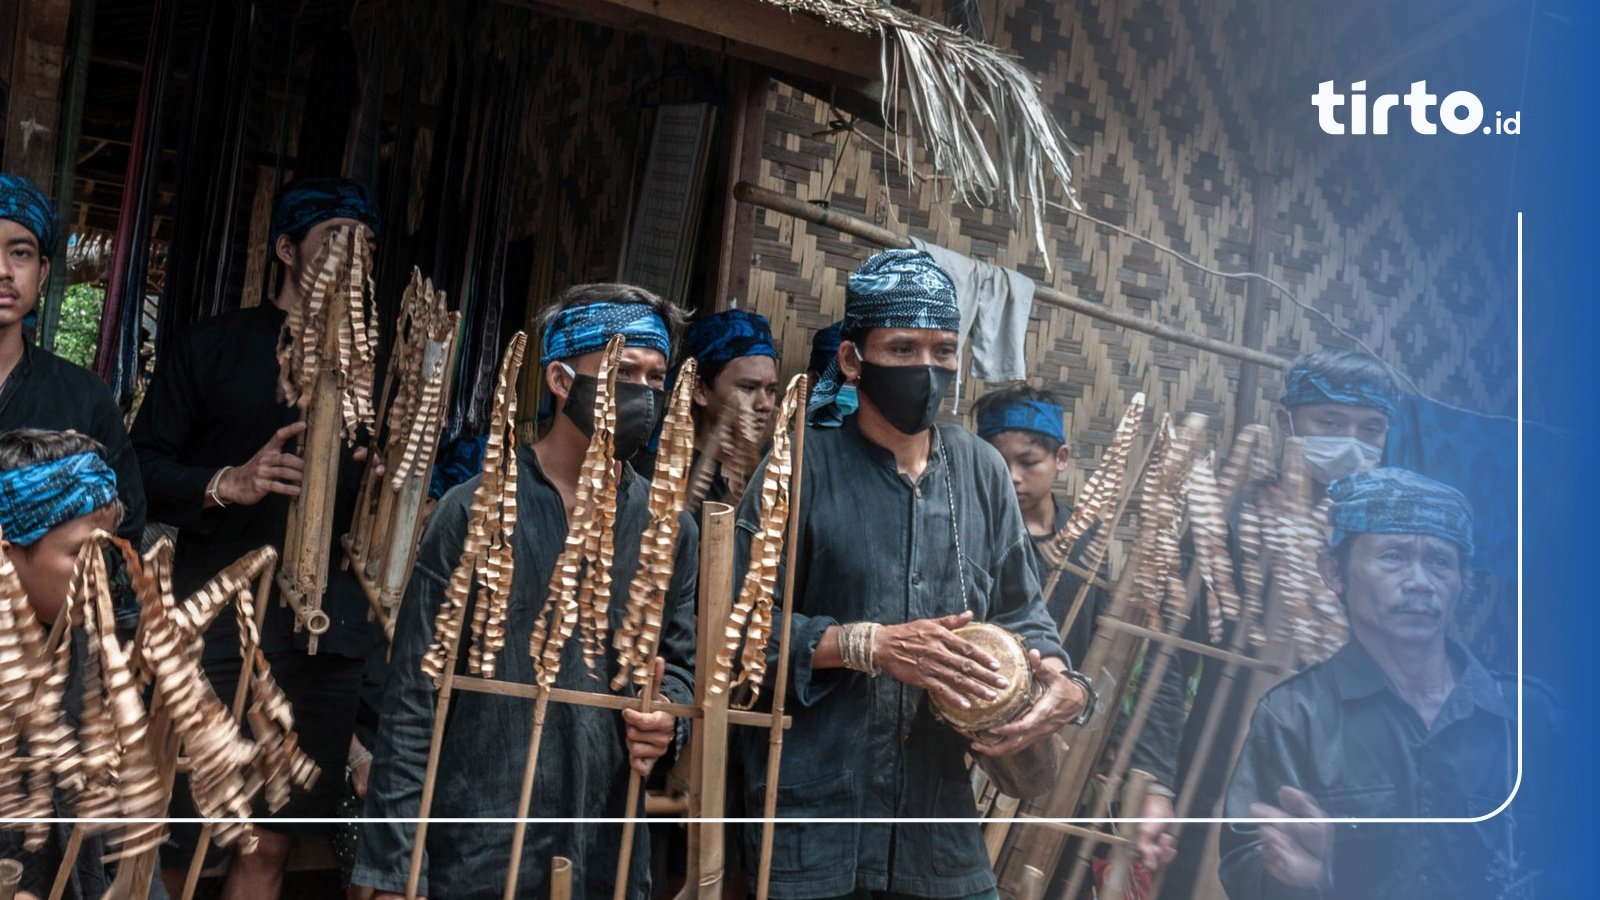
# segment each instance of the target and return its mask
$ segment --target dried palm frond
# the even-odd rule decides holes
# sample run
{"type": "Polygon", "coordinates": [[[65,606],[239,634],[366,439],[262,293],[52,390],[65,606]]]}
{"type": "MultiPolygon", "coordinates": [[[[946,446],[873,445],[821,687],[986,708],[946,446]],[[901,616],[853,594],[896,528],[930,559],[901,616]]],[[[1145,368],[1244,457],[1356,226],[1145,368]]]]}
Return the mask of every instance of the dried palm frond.
{"type": "Polygon", "coordinates": [[[474,583],[482,587],[474,612],[473,630],[477,640],[469,654],[470,671],[492,678],[496,670],[496,656],[504,645],[504,622],[514,566],[511,549],[517,514],[515,494],[517,465],[515,429],[517,400],[515,387],[525,355],[527,340],[525,332],[514,334],[500,365],[482,473],[471,502],[469,523],[460,554],[435,619],[433,640],[421,661],[421,670],[436,681],[441,678],[460,637],[461,615],[470,600],[474,583]]]}
{"type": "MultiPolygon", "coordinates": [[[[1106,452],[1080,492],[1071,515],[1061,530],[1039,546],[1047,562],[1056,567],[1069,558],[1073,547],[1097,522],[1104,523],[1107,515],[1115,508],[1121,493],[1133,444],[1143,417],[1146,399],[1144,392],[1138,392],[1132,398],[1117,426],[1106,452]]],[[[1099,559],[1110,534],[1110,524],[1104,524],[1087,550],[1088,559],[1099,559]]]]}
{"type": "Polygon", "coordinates": [[[1017,58],[951,27],[917,16],[882,0],[764,0],[786,9],[809,13],[840,27],[881,37],[882,117],[901,137],[894,149],[903,167],[910,172],[914,143],[922,141],[937,173],[949,177],[954,197],[967,204],[987,206],[1002,204],[1027,226],[1049,268],[1051,255],[1046,251],[1043,207],[1048,172],[1075,209],[1079,207],[1069,157],[1082,155],[1047,108],[1035,76],[1021,65],[1017,58]],[[901,116],[901,104],[909,105],[908,114],[901,116]]]}
{"type": "Polygon", "coordinates": [[[609,606],[610,565],[608,513],[615,512],[616,472],[613,447],[616,409],[612,392],[615,368],[624,343],[623,335],[616,335],[608,342],[601,365],[595,399],[594,429],[580,472],[563,551],[556,561],[546,596],[545,609],[537,621],[529,642],[538,686],[552,688],[560,671],[562,651],[583,617],[589,617],[591,623],[585,626],[586,639],[594,635],[592,617],[596,615],[594,595],[603,584],[609,606]]]}
{"type": "Polygon", "coordinates": [[[315,382],[327,369],[337,373],[345,439],[354,441],[360,428],[370,429],[374,423],[372,394],[375,380],[376,334],[369,324],[374,318],[370,277],[372,251],[362,228],[330,228],[312,264],[303,271],[295,302],[288,311],[279,344],[279,389],[284,401],[305,411],[313,398],[315,382]],[[326,340],[336,336],[336,359],[323,359],[326,340]],[[336,318],[337,335],[327,334],[336,318]]]}
{"type": "Polygon", "coordinates": [[[772,450],[768,457],[762,479],[760,528],[750,543],[749,566],[738,597],[725,629],[723,646],[717,654],[709,690],[719,694],[731,674],[733,656],[743,638],[740,673],[732,688],[745,687],[747,692],[740,706],[752,708],[759,696],[766,670],[767,639],[771,628],[777,576],[781,565],[792,499],[790,493],[793,476],[792,442],[797,429],[803,427],[807,380],[803,374],[791,379],[778,413],[772,450]]]}
{"type": "Polygon", "coordinates": [[[694,426],[692,418],[692,399],[697,380],[697,360],[690,359],[682,366],[668,405],[654,477],[649,494],[649,521],[641,537],[638,573],[632,581],[626,618],[613,639],[618,668],[612,682],[613,690],[621,690],[630,680],[642,687],[648,682],[665,615],[666,597],[674,573],[675,551],[680,517],[688,497],[690,467],[694,449],[694,426]]]}

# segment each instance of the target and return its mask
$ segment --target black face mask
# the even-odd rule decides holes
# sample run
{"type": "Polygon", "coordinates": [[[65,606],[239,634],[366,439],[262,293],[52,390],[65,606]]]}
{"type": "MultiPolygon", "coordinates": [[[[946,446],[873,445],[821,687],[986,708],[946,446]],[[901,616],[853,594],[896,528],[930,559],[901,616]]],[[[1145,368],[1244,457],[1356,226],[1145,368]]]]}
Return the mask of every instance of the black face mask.
{"type": "MultiPolygon", "coordinates": [[[[631,460],[649,441],[656,428],[658,418],[665,410],[665,392],[645,385],[618,381],[613,388],[616,405],[616,424],[614,436],[614,459],[631,460]]],[[[598,380],[595,376],[576,374],[562,410],[584,435],[593,437],[595,402],[598,380]]]]}
{"type": "Polygon", "coordinates": [[[867,397],[890,424],[902,433],[912,435],[927,431],[933,424],[942,401],[955,375],[955,370],[941,367],[920,365],[884,366],[862,360],[858,391],[867,397]]]}

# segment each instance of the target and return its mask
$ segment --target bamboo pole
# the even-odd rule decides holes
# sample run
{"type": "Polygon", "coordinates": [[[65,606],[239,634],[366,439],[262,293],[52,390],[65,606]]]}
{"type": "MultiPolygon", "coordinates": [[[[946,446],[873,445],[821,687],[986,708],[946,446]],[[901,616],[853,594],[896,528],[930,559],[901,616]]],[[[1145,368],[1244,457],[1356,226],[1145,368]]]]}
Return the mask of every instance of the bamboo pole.
{"type": "Polygon", "coordinates": [[[547,689],[539,692],[535,707],[530,737],[518,802],[518,820],[514,826],[510,855],[510,862],[502,896],[503,900],[514,900],[526,835],[527,824],[537,770],[538,756],[542,740],[551,692],[547,689]]]}
{"type": "MultiPolygon", "coordinates": [[[[192,900],[204,868],[204,860],[209,848],[215,828],[213,823],[207,822],[202,826],[193,856],[188,867],[180,900],[192,900]]],[[[249,689],[249,680],[253,653],[242,652],[242,660],[238,680],[231,703],[231,713],[236,720],[242,721],[249,689]]],[[[263,625],[268,604],[267,597],[273,577],[274,567],[268,564],[258,576],[256,603],[254,611],[258,635],[263,625]]]]}
{"type": "MultiPolygon", "coordinates": [[[[1130,840],[1112,846],[1110,857],[1110,863],[1102,896],[1106,900],[1123,900],[1130,892],[1133,860],[1136,854],[1136,841],[1130,840]]],[[[1128,811],[1141,809],[1152,780],[1149,773],[1137,770],[1130,773],[1121,798],[1124,817],[1128,816],[1128,811]]],[[[1069,887],[1068,897],[1076,896],[1069,887]]]]}
{"type": "Polygon", "coordinates": [[[85,824],[80,823],[72,827],[71,833],[49,895],[49,900],[62,900],[79,856],[84,838],[85,824]]]}
{"type": "MultiPolygon", "coordinates": [[[[1116,792],[1122,772],[1127,771],[1156,696],[1160,693],[1168,670],[1173,660],[1175,648],[1166,638],[1182,633],[1203,584],[1199,565],[1193,565],[1188,573],[1186,586],[1187,607],[1168,619],[1165,630],[1147,639],[1155,646],[1155,657],[1148,670],[1108,774],[1108,780],[1100,801],[1096,803],[1093,817],[1100,818],[1108,811],[1110,799],[1116,792]]],[[[1079,846],[1064,897],[1078,897],[1092,860],[1092,849],[1085,844],[1079,846]]],[[[1141,805],[1150,783],[1149,773],[1135,770],[1129,776],[1129,784],[1139,780],[1138,800],[1141,805]]],[[[1123,817],[1128,817],[1130,809],[1138,809],[1124,802],[1123,817]]]]}
{"type": "Polygon", "coordinates": [[[467,605],[463,604],[457,615],[453,640],[448,643],[440,683],[418,811],[418,820],[413,839],[405,894],[406,900],[416,900],[433,797],[436,784],[444,730],[456,678],[456,670],[464,628],[467,605]]]}
{"type": "MultiPolygon", "coordinates": [[[[772,723],[769,730],[769,748],[766,774],[767,782],[763,811],[764,818],[758,867],[757,900],[767,900],[769,894],[777,799],[784,729],[783,716],[789,671],[788,662],[795,600],[794,593],[803,501],[806,414],[803,405],[794,417],[793,466],[790,484],[787,532],[785,552],[786,560],[783,609],[776,678],[771,703],[772,723]]],[[[804,395],[810,384],[802,374],[801,394],[804,395]]]]}
{"type": "MultiPolygon", "coordinates": [[[[614,889],[613,900],[627,900],[627,885],[630,872],[640,793],[642,786],[642,777],[630,765],[630,773],[624,809],[627,818],[623,825],[614,889]]],[[[654,664],[652,663],[650,673],[643,688],[638,704],[638,710],[647,715],[652,712],[652,701],[658,689],[654,664]]]]}
{"type": "Polygon", "coordinates": [[[552,858],[549,900],[570,900],[572,892],[572,864],[569,858],[558,856],[552,858]]]}
{"type": "MultiPolygon", "coordinates": [[[[710,672],[713,664],[721,625],[727,619],[733,593],[733,553],[734,507],[720,503],[705,503],[702,509],[701,553],[698,584],[700,611],[697,623],[697,672],[710,672]]],[[[692,750],[691,810],[698,818],[720,819],[726,809],[726,773],[729,732],[729,698],[727,692],[710,693],[706,679],[696,678],[697,703],[703,714],[692,750]]],[[[696,842],[690,854],[690,879],[686,879],[686,894],[691,883],[698,900],[719,900],[725,871],[724,849],[725,829],[720,821],[708,821],[690,825],[691,839],[696,842]]]]}
{"type": "MultiPolygon", "coordinates": [[[[1093,303],[1040,283],[1034,291],[1034,302],[1063,309],[1176,343],[1194,347],[1225,356],[1281,370],[1289,368],[1289,361],[1275,355],[1234,343],[1193,334],[1181,328],[1093,303]]],[[[826,226],[885,247],[906,249],[913,246],[906,236],[842,212],[815,205],[741,180],[735,187],[734,194],[739,201],[789,215],[812,224],[826,226]]]]}
{"type": "MultiPolygon", "coordinates": [[[[1103,688],[1108,698],[1115,697],[1130,677],[1139,642],[1125,633],[1104,627],[1105,623],[1125,617],[1134,606],[1135,576],[1139,569],[1140,553],[1138,546],[1118,574],[1109,607],[1097,622],[1095,634],[1080,669],[1103,680],[1102,671],[1111,676],[1103,688]]],[[[1073,753],[1068,754],[1061,777],[1044,802],[1029,805],[1053,817],[1072,813],[1105,743],[1109,738],[1116,716],[1109,711],[1081,726],[1069,725],[1062,733],[1073,753]]],[[[1021,834],[996,871],[1003,884],[1027,878],[1027,869],[1037,869],[1047,876],[1054,871],[1063,839],[1055,829],[1036,829],[1021,834]]],[[[1155,440],[1145,450],[1139,466],[1124,483],[1130,495],[1150,472],[1160,440],[1155,440]]]]}

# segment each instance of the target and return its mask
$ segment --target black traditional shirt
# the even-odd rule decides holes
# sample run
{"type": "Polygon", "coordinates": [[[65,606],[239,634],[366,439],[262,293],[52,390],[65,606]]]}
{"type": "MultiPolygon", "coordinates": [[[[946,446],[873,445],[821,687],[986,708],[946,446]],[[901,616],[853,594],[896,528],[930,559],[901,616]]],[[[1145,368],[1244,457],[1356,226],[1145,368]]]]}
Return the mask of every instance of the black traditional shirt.
{"type": "MultiPolygon", "coordinates": [[[[477,477],[449,490],[432,514],[396,623],[390,679],[386,687],[365,808],[367,817],[415,817],[418,813],[437,699],[434,683],[420,669],[450,577],[460,558],[477,477]]],[[[531,729],[534,700],[456,690],[444,729],[432,817],[515,817],[531,729]]],[[[629,769],[621,715],[618,711],[551,702],[548,709],[530,815],[536,817],[625,817],[629,769]]],[[[495,680],[532,684],[535,676],[528,647],[534,624],[546,614],[547,590],[568,529],[560,493],[544,476],[531,449],[520,449],[514,563],[505,640],[495,680]]],[[[511,824],[437,824],[428,828],[422,893],[439,898],[499,898],[510,863],[511,824]]],[[[569,857],[576,877],[572,896],[610,900],[621,840],[622,824],[532,823],[528,827],[519,877],[519,896],[545,896],[551,857],[569,857]]],[[[659,650],[668,665],[662,692],[675,702],[691,703],[698,532],[691,518],[683,517],[659,650]]],[[[369,822],[362,825],[352,883],[397,892],[405,890],[415,825],[369,822]]],[[[648,521],[647,483],[626,467],[619,491],[610,618],[613,635],[628,606],[629,582],[638,565],[639,539],[648,521]]],[[[608,694],[615,661],[609,651],[598,674],[586,670],[577,636],[565,646],[557,687],[608,694]]],[[[649,897],[648,828],[636,828],[628,897],[649,897]]],[[[470,634],[464,634],[459,671],[465,673],[470,634]]],[[[464,619],[470,633],[471,604],[464,619]]],[[[680,719],[680,743],[687,730],[680,719]]]]}
{"type": "MultiPolygon", "coordinates": [[[[178,596],[185,596],[244,554],[266,544],[282,549],[289,504],[287,496],[271,493],[258,504],[204,508],[206,486],[221,467],[243,465],[272,438],[275,430],[299,420],[298,410],[277,398],[277,340],[286,314],[275,305],[267,304],[228,313],[197,324],[169,343],[131,432],[150,497],[152,518],[179,528],[172,579],[178,596]]],[[[326,592],[320,605],[333,622],[319,640],[319,652],[362,659],[368,647],[368,604],[354,576],[344,569],[340,538],[347,532],[359,489],[360,466],[351,461],[348,450],[340,474],[326,592]]],[[[262,637],[263,649],[270,654],[306,644],[308,633],[295,631],[293,610],[273,600],[268,606],[262,637]]],[[[212,660],[237,657],[237,622],[233,615],[218,616],[206,634],[206,655],[212,660]]]]}
{"type": "MultiPolygon", "coordinates": [[[[938,427],[931,461],[916,483],[899,473],[893,454],[864,437],[851,416],[839,428],[807,428],[788,702],[793,722],[784,739],[776,813],[783,817],[914,817],[973,818],[970,824],[798,824],[777,826],[771,873],[773,898],[822,898],[866,890],[949,898],[985,891],[995,886],[964,758],[967,740],[933,718],[923,690],[902,684],[888,675],[812,668],[819,640],[829,625],[861,621],[890,624],[973,611],[976,619],[1007,627],[1044,655],[1065,659],[1056,629],[1043,603],[1033,552],[1004,462],[995,449],[961,428],[938,427]]],[[[746,813],[759,816],[765,784],[767,735],[755,729],[739,729],[746,813]]],[[[747,488],[738,516],[736,575],[746,566],[759,514],[760,471],[747,488]]],[[[761,826],[744,827],[745,858],[755,861],[761,826]]]]}
{"type": "Polygon", "coordinates": [[[107,385],[94,373],[65,360],[24,340],[22,358],[0,386],[0,432],[26,428],[62,431],[72,429],[99,442],[106,448],[107,462],[116,474],[119,495],[125,507],[125,514],[117,533],[139,547],[146,516],[146,499],[140,469],[119,408],[107,385]]]}
{"type": "MultiPolygon", "coordinates": [[[[1330,658],[1271,689],[1258,704],[1228,791],[1225,812],[1229,818],[1248,817],[1251,802],[1279,805],[1278,788],[1288,785],[1307,792],[1333,818],[1475,818],[1493,813],[1509,798],[1517,773],[1516,680],[1492,676],[1466,649],[1452,643],[1447,650],[1458,671],[1456,685],[1430,727],[1399,694],[1387,676],[1356,639],[1330,658]]],[[[1518,876],[1511,864],[1513,818],[1510,812],[1473,824],[1337,824],[1327,881],[1317,889],[1291,889],[1266,873],[1255,826],[1225,826],[1221,833],[1221,878],[1231,898],[1467,898],[1538,895],[1507,890],[1518,876]]],[[[1553,712],[1541,691],[1529,690],[1527,710],[1532,727],[1553,722],[1553,712]]]]}

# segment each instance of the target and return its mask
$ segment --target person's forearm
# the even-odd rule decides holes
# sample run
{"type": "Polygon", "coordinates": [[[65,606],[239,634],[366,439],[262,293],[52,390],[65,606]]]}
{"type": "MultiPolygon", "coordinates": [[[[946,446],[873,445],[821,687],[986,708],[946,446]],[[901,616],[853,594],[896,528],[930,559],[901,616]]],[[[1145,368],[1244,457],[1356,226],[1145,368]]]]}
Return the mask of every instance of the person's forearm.
{"type": "Polygon", "coordinates": [[[845,668],[838,641],[843,627],[838,625],[830,625],[823,632],[812,658],[812,669],[836,669],[845,668]]]}

